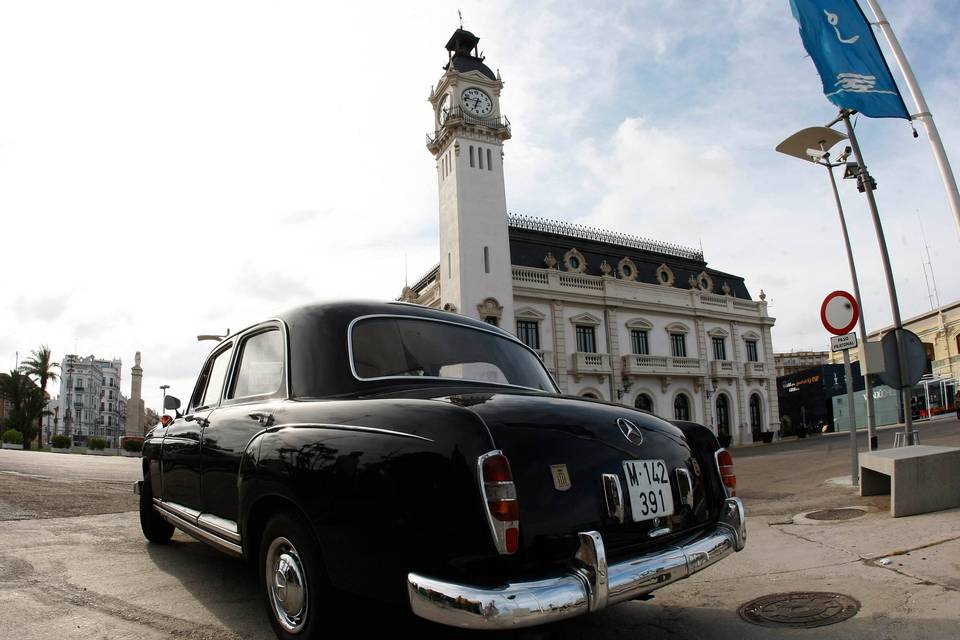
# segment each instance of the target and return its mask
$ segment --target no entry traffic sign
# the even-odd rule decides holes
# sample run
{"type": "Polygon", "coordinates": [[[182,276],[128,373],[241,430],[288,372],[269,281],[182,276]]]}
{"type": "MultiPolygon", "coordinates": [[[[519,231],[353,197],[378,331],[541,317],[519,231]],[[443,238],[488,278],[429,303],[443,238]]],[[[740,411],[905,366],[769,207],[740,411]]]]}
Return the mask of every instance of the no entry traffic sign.
{"type": "Polygon", "coordinates": [[[835,335],[844,335],[850,332],[857,323],[859,316],[859,309],[853,296],[849,292],[837,290],[827,295],[822,304],[820,312],[823,325],[829,332],[835,335]]]}

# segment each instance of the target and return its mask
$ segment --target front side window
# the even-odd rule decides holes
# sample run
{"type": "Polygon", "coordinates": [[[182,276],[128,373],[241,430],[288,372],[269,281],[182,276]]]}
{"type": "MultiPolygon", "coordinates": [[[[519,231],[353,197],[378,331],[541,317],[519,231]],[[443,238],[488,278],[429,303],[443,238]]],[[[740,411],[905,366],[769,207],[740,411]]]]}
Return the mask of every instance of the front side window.
{"type": "Polygon", "coordinates": [[[714,356],[714,360],[726,360],[725,343],[724,338],[720,337],[713,337],[712,340],[714,356]]]}
{"type": "Polygon", "coordinates": [[[672,355],[675,357],[686,357],[685,333],[670,333],[671,341],[672,355]]]}
{"type": "Polygon", "coordinates": [[[232,352],[232,345],[213,357],[204,369],[197,384],[191,404],[191,408],[196,408],[213,406],[219,402],[220,397],[232,352]]]}
{"type": "Polygon", "coordinates": [[[540,349],[539,322],[530,320],[517,320],[517,336],[522,342],[534,350],[540,349]]]}
{"type": "Polygon", "coordinates": [[[374,317],[361,319],[352,326],[350,337],[351,367],[359,380],[412,377],[446,378],[505,384],[555,392],[555,387],[537,355],[514,340],[496,333],[459,324],[404,317],[374,317]]]}
{"type": "Polygon", "coordinates": [[[758,357],[757,342],[752,340],[746,342],[747,360],[751,362],[757,362],[759,361],[758,357]]]}
{"type": "Polygon", "coordinates": [[[284,358],[283,337],[279,329],[273,329],[252,335],[240,345],[239,363],[229,398],[240,398],[273,394],[280,390],[283,379],[284,358]]]}
{"type": "Polygon", "coordinates": [[[595,328],[592,326],[577,325],[576,328],[576,335],[577,351],[583,353],[597,353],[596,347],[595,328]]]}
{"type": "Polygon", "coordinates": [[[648,332],[645,330],[631,330],[632,353],[639,355],[649,355],[648,336],[648,332]]]}

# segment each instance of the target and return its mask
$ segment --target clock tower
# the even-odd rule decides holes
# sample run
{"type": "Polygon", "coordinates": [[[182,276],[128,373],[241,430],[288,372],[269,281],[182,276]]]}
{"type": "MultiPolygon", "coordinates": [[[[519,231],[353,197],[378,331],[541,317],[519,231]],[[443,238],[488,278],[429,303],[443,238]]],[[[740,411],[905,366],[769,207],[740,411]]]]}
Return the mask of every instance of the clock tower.
{"type": "Polygon", "coordinates": [[[505,195],[502,145],[511,136],[508,119],[501,113],[499,99],[503,84],[501,78],[487,67],[477,48],[479,38],[460,27],[447,42],[448,59],[444,72],[429,98],[435,118],[435,133],[428,136],[427,147],[436,159],[439,193],[440,241],[440,300],[442,308],[490,322],[514,333],[512,278],[505,195]]]}

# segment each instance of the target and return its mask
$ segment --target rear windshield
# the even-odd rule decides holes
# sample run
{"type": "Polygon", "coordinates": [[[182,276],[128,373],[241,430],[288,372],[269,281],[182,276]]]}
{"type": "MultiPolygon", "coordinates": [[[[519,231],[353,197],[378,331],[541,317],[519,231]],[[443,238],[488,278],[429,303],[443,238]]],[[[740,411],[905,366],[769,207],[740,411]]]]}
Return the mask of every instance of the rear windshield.
{"type": "Polygon", "coordinates": [[[392,317],[376,317],[359,320],[353,327],[351,338],[351,362],[355,375],[362,380],[401,377],[423,377],[468,380],[512,385],[554,392],[555,388],[537,355],[511,339],[483,330],[450,323],[420,319],[392,317]]]}

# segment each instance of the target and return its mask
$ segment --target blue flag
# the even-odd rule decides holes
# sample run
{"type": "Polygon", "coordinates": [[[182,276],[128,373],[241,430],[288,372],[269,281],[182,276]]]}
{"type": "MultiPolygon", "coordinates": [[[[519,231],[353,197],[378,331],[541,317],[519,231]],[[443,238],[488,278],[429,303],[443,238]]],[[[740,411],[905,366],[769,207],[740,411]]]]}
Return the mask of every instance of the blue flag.
{"type": "Polygon", "coordinates": [[[866,116],[879,118],[890,117],[910,119],[904,102],[882,54],[872,29],[856,0],[790,0],[793,14],[800,26],[800,34],[805,48],[813,59],[822,81],[826,97],[837,106],[858,111],[866,116]]]}

